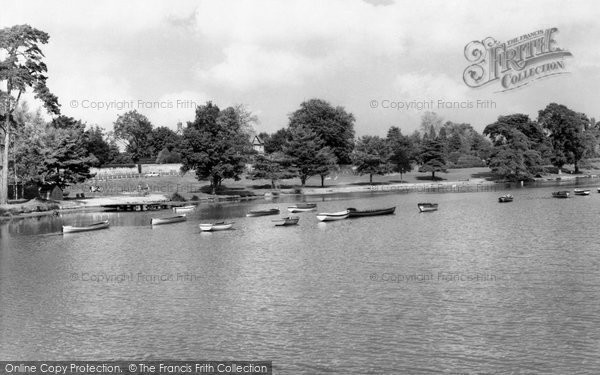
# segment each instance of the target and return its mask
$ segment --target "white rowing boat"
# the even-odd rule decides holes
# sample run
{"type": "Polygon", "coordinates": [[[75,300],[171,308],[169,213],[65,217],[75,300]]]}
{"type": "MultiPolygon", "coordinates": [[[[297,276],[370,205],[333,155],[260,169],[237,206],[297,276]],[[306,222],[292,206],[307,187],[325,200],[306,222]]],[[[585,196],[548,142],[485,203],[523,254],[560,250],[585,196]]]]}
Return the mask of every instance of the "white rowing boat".
{"type": "Polygon", "coordinates": [[[199,224],[199,228],[203,231],[219,231],[231,229],[234,223],[232,222],[217,222],[215,223],[203,223],[199,224]]]}
{"type": "Polygon", "coordinates": [[[329,221],[342,220],[348,218],[349,214],[348,210],[343,211],[331,213],[321,213],[317,214],[317,219],[320,221],[329,221]]]}
{"type": "Polygon", "coordinates": [[[64,233],[72,233],[88,231],[103,229],[105,229],[109,227],[109,222],[110,221],[106,220],[104,221],[95,223],[85,226],[62,226],[63,232],[64,233]]]}
{"type": "Polygon", "coordinates": [[[157,218],[152,218],[151,220],[151,224],[154,225],[159,225],[175,223],[184,221],[186,220],[186,216],[187,215],[183,214],[182,215],[172,216],[173,217],[157,218]]]}

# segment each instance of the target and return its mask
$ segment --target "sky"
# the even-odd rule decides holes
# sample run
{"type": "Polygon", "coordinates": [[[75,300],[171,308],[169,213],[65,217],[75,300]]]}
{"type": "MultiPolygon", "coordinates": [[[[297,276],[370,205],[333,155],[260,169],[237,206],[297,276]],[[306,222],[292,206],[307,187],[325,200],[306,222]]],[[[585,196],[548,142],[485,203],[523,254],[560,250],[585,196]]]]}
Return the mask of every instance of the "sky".
{"type": "MultiPolygon", "coordinates": [[[[222,108],[242,103],[259,118],[254,130],[271,133],[287,125],[289,116],[306,100],[319,97],[354,114],[356,135],[385,135],[390,126],[399,126],[406,135],[418,129],[425,110],[434,111],[446,121],[469,123],[480,132],[501,115],[524,113],[535,119],[539,110],[553,101],[600,120],[600,51],[596,43],[600,38],[600,1],[514,1],[291,0],[105,1],[3,0],[0,15],[0,28],[26,23],[49,34],[50,42],[42,47],[48,69],[48,87],[59,98],[62,114],[111,130],[118,115],[134,109],[146,115],[154,125],[176,128],[177,122],[193,121],[195,106],[210,100],[222,108]],[[557,28],[553,35],[554,45],[573,54],[562,59],[561,74],[533,80],[522,87],[505,91],[498,80],[477,88],[467,86],[462,75],[471,63],[465,57],[466,44],[492,37],[501,44],[535,31],[557,28]]],[[[40,105],[27,95],[29,106],[36,109],[40,105]]]]}

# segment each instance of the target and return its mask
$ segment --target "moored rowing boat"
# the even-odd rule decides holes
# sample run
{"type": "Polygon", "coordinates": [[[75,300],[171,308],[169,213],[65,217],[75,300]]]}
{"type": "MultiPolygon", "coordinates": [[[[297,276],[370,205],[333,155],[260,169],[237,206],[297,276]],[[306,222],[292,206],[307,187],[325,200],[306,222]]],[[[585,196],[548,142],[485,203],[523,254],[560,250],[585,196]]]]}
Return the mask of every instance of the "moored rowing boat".
{"type": "Polygon", "coordinates": [[[317,219],[320,221],[329,221],[342,220],[348,218],[349,214],[348,210],[332,213],[321,213],[317,214],[317,219]]]}
{"type": "Polygon", "coordinates": [[[173,207],[173,211],[177,213],[184,212],[189,212],[195,210],[196,206],[192,205],[189,205],[185,206],[173,207]]]}
{"type": "Polygon", "coordinates": [[[290,213],[301,212],[305,212],[312,211],[316,209],[316,203],[299,203],[293,206],[289,206],[287,209],[290,213]]]}
{"type": "Polygon", "coordinates": [[[586,195],[590,195],[590,190],[586,189],[574,189],[574,194],[577,195],[582,195],[582,196],[586,195]]]}
{"type": "Polygon", "coordinates": [[[159,225],[175,223],[184,221],[186,220],[186,216],[187,215],[183,214],[182,215],[172,216],[173,217],[157,218],[152,218],[151,220],[151,224],[154,225],[159,225]]]}
{"type": "Polygon", "coordinates": [[[426,212],[437,211],[438,209],[438,204],[436,203],[418,203],[418,207],[420,212],[426,212]]]}
{"type": "Polygon", "coordinates": [[[72,233],[88,231],[103,229],[105,229],[109,227],[109,222],[110,221],[106,220],[105,221],[94,223],[87,226],[62,226],[63,233],[72,233]]]}
{"type": "Polygon", "coordinates": [[[280,213],[280,212],[279,208],[271,208],[273,209],[258,210],[254,210],[249,212],[246,216],[249,217],[265,216],[270,215],[275,215],[280,213]]]}
{"type": "Polygon", "coordinates": [[[231,229],[234,223],[235,222],[217,222],[215,223],[205,223],[199,224],[199,228],[203,231],[219,231],[231,229]]]}
{"type": "Polygon", "coordinates": [[[276,226],[284,226],[295,225],[299,222],[299,217],[297,216],[288,216],[290,217],[285,217],[278,219],[271,220],[275,223],[276,226]]]}
{"type": "Polygon", "coordinates": [[[395,211],[395,207],[389,207],[391,208],[378,209],[362,210],[358,210],[355,208],[347,208],[347,210],[349,214],[349,218],[360,217],[373,216],[393,214],[395,211]]]}

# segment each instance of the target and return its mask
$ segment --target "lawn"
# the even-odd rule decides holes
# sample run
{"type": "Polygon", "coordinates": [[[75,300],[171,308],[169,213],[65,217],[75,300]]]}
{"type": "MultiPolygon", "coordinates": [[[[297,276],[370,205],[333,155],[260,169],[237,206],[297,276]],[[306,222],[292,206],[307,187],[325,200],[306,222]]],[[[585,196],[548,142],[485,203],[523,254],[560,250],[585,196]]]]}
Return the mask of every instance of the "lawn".
{"type": "MultiPolygon", "coordinates": [[[[83,193],[87,196],[104,196],[128,194],[133,195],[141,195],[149,193],[159,193],[170,197],[176,192],[188,200],[195,196],[199,198],[210,196],[211,192],[208,181],[198,181],[193,173],[188,173],[184,176],[174,175],[163,175],[156,177],[143,177],[118,179],[98,182],[93,184],[101,187],[102,192],[90,193],[91,182],[77,185],[67,188],[70,197],[83,193]]],[[[271,190],[271,182],[267,180],[251,180],[244,177],[238,181],[230,179],[224,179],[222,189],[217,193],[221,195],[262,195],[266,192],[271,190]]],[[[436,173],[436,181],[466,181],[475,179],[493,181],[494,177],[489,168],[485,167],[475,168],[449,169],[446,173],[442,172],[436,173]]],[[[383,176],[373,175],[373,185],[408,183],[431,183],[431,173],[421,173],[413,171],[403,175],[401,180],[399,174],[392,174],[383,176]]],[[[324,180],[325,187],[331,188],[335,187],[369,185],[369,175],[354,175],[350,169],[344,172],[330,175],[324,180]]],[[[291,192],[301,187],[299,178],[279,180],[279,189],[291,192]]],[[[305,188],[321,188],[321,180],[319,176],[313,176],[307,180],[305,188]]],[[[581,175],[600,174],[599,170],[590,165],[590,169],[583,170],[581,175]]],[[[568,172],[561,174],[548,174],[543,177],[549,179],[571,176],[568,172]]]]}
{"type": "MultiPolygon", "coordinates": [[[[152,177],[127,178],[96,182],[92,184],[101,188],[101,192],[90,193],[91,181],[86,183],[72,186],[66,189],[71,197],[82,193],[86,196],[102,196],[126,194],[137,195],[142,195],[147,192],[164,194],[170,196],[176,192],[187,199],[191,199],[195,195],[200,198],[211,194],[208,181],[197,181],[193,173],[188,173],[183,176],[167,175],[152,177]]],[[[228,179],[223,181],[223,189],[218,193],[224,195],[245,195],[254,193],[261,195],[267,191],[271,190],[271,182],[267,180],[251,180],[244,177],[238,181],[228,179]]],[[[452,169],[445,173],[436,173],[437,181],[458,181],[476,178],[492,178],[488,168],[469,168],[467,169],[452,169]]],[[[383,176],[373,176],[373,184],[386,184],[431,182],[431,173],[411,172],[403,175],[400,181],[400,174],[395,174],[383,176]]],[[[369,185],[369,175],[358,176],[347,172],[329,176],[324,180],[325,187],[360,185],[369,185]]],[[[279,188],[292,190],[301,186],[299,178],[280,180],[279,188]]],[[[315,188],[321,186],[321,180],[318,175],[307,179],[306,188],[315,188]]]]}

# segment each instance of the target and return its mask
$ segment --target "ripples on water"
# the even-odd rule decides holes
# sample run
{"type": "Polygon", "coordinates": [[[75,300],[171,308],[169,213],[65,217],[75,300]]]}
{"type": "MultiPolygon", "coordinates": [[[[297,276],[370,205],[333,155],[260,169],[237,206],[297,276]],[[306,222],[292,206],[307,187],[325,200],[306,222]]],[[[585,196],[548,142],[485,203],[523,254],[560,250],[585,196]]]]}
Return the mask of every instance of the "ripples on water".
{"type": "Polygon", "coordinates": [[[599,248],[600,194],[563,200],[549,198],[551,188],[515,190],[515,203],[497,204],[498,193],[408,194],[318,199],[318,211],[397,206],[396,215],[318,223],[314,213],[302,213],[298,227],[273,227],[272,217],[244,218],[249,209],[288,206],[285,202],[207,205],[190,214],[187,222],[153,228],[148,224],[152,216],[168,216],[167,211],[139,213],[92,213],[16,221],[0,227],[0,357],[7,359],[204,359],[273,360],[276,374],[309,374],[330,373],[385,374],[438,372],[595,373],[600,365],[600,263],[599,248]],[[59,234],[62,224],[82,224],[107,218],[111,221],[111,229],[65,236],[59,234]],[[196,224],[217,219],[234,219],[236,230],[202,234],[196,224]],[[125,275],[131,278],[121,282],[80,281],[83,275],[125,275]],[[416,202],[437,201],[441,206],[438,212],[418,214],[416,202]],[[139,277],[172,275],[172,281],[138,281],[139,277]],[[461,278],[480,276],[480,280],[454,280],[452,274],[461,278]]]}

